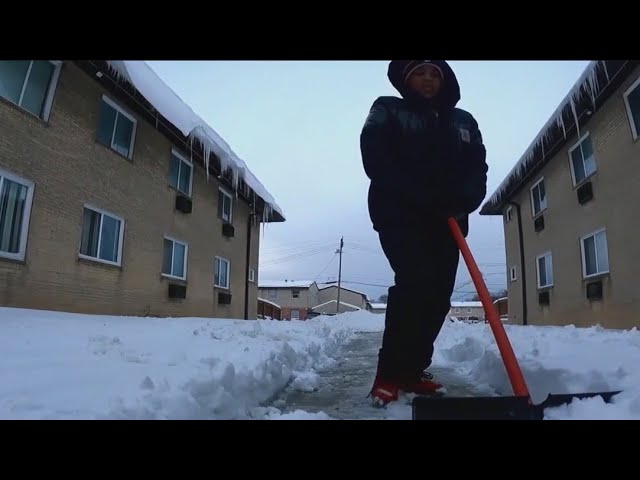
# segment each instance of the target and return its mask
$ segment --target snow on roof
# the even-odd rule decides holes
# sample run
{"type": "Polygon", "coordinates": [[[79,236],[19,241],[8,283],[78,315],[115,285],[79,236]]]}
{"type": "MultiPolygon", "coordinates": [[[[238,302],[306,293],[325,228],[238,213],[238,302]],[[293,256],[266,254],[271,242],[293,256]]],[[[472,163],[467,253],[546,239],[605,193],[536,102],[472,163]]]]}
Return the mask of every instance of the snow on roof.
{"type": "Polygon", "coordinates": [[[132,84],[150,103],[161,114],[181,131],[187,137],[200,142],[205,152],[205,168],[208,178],[209,172],[209,156],[212,151],[220,159],[222,170],[231,169],[234,188],[237,188],[240,177],[264,200],[266,205],[264,215],[266,219],[271,216],[271,210],[276,210],[284,219],[284,214],[271,195],[264,186],[249,169],[244,161],[238,157],[220,135],[199,116],[143,61],[108,60],[108,64],[118,76],[132,84]]]}
{"type": "MultiPolygon", "coordinates": [[[[337,300],[333,299],[333,300],[328,301],[313,307],[312,306],[312,310],[321,307],[328,305],[332,303],[337,303],[337,300]]],[[[355,305],[341,301],[340,300],[340,305],[342,305],[354,308],[358,310],[362,310],[360,309],[362,308],[355,305]]]]}
{"type": "Polygon", "coordinates": [[[453,307],[460,308],[482,308],[482,302],[478,301],[454,301],[456,302],[451,302],[451,306],[453,307]]]}
{"type": "Polygon", "coordinates": [[[279,309],[281,309],[281,306],[273,302],[263,298],[259,297],[258,296],[258,301],[260,301],[275,307],[279,309]]]}
{"type": "Polygon", "coordinates": [[[497,206],[511,187],[513,182],[523,178],[532,165],[535,150],[542,148],[544,157],[544,144],[549,141],[553,126],[561,127],[566,140],[567,132],[563,115],[565,109],[569,104],[579,133],[578,115],[576,109],[576,105],[584,96],[585,92],[590,98],[594,112],[596,108],[596,98],[603,87],[598,80],[599,70],[603,70],[607,80],[610,80],[605,61],[591,61],[545,124],[532,141],[523,154],[486,203],[486,205],[497,206]]]}
{"type": "Polygon", "coordinates": [[[386,309],[387,305],[386,303],[370,303],[372,309],[386,309]]]}
{"type": "Polygon", "coordinates": [[[259,284],[259,288],[308,288],[315,282],[306,280],[260,280],[259,284]]]}

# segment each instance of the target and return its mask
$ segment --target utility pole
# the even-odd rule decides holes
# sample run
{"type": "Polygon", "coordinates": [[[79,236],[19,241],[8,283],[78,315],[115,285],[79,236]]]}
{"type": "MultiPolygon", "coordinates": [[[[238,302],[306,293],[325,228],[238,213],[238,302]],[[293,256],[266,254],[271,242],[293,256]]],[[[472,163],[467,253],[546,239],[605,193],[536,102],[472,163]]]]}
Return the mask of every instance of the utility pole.
{"type": "Polygon", "coordinates": [[[340,246],[339,250],[335,253],[339,253],[339,267],[338,282],[337,303],[337,314],[341,313],[340,312],[340,303],[341,281],[341,274],[342,254],[344,242],[343,241],[343,237],[341,237],[340,246]]]}

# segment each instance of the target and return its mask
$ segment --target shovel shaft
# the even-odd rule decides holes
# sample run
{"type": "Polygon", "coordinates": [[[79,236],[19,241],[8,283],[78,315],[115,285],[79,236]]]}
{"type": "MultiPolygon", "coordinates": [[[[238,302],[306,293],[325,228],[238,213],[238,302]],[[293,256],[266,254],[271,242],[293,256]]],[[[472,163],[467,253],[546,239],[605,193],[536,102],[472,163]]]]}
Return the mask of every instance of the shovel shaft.
{"type": "Polygon", "coordinates": [[[515,395],[530,397],[527,386],[503,325],[495,309],[486,285],[457,222],[454,218],[449,218],[448,223],[455,240],[462,254],[478,293],[487,319],[495,338],[515,395]]]}

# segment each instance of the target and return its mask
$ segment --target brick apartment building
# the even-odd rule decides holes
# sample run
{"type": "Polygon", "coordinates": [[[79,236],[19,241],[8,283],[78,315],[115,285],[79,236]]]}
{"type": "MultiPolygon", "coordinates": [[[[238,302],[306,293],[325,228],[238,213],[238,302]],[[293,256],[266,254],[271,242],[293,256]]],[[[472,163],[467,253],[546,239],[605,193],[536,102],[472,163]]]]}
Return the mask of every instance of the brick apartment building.
{"type": "Polygon", "coordinates": [[[0,61],[0,305],[98,314],[256,318],[260,223],[285,221],[280,209],[252,173],[236,168],[245,167],[221,138],[186,106],[143,62],[69,61],[0,61]],[[187,128],[179,122],[184,117],[195,122],[187,128]]]}

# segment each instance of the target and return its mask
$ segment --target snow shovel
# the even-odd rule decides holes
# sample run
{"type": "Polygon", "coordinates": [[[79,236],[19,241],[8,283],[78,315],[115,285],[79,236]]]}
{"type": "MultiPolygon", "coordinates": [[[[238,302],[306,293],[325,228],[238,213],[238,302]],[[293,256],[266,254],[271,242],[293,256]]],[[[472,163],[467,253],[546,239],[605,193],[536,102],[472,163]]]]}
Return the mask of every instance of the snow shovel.
{"type": "Polygon", "coordinates": [[[478,293],[487,319],[495,338],[515,396],[491,397],[456,397],[419,395],[414,398],[412,404],[412,420],[542,420],[544,416],[544,409],[571,403],[573,399],[580,399],[600,396],[607,402],[621,391],[607,392],[593,392],[573,394],[550,394],[541,404],[533,404],[528,388],[502,323],[499,318],[483,279],[457,222],[455,218],[449,218],[448,223],[451,231],[462,254],[478,293]]]}

